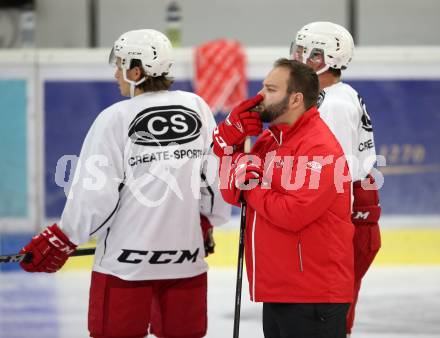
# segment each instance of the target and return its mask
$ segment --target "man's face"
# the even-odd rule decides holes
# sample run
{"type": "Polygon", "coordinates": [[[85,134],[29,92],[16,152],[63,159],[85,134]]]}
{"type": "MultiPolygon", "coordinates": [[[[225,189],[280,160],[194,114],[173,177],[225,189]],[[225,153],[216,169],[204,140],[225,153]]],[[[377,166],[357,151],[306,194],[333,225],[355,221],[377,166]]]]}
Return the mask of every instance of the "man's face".
{"type": "Polygon", "coordinates": [[[271,122],[286,112],[288,107],[290,95],[287,92],[289,76],[289,70],[283,67],[276,67],[269,73],[263,82],[263,87],[259,93],[263,95],[264,99],[254,110],[259,111],[262,122],[271,122]]]}
{"type": "Polygon", "coordinates": [[[123,75],[123,71],[124,71],[121,66],[121,59],[118,57],[116,61],[116,68],[114,76],[117,81],[121,95],[124,96],[129,96],[130,91],[130,87],[129,83],[125,81],[123,75]]]}
{"type": "MultiPolygon", "coordinates": [[[[121,66],[121,59],[118,57],[116,61],[116,68],[114,76],[117,81],[120,91],[121,95],[126,97],[130,96],[130,85],[126,80],[125,82],[123,74],[124,70],[121,66]]],[[[129,80],[136,81],[139,76],[136,73],[136,66],[135,68],[128,70],[127,71],[127,77],[129,80]]]]}
{"type": "MultiPolygon", "coordinates": [[[[306,64],[313,68],[316,72],[317,71],[325,66],[324,60],[323,53],[321,50],[317,49],[313,49],[309,57],[306,62],[306,64]]],[[[299,45],[294,45],[291,49],[291,58],[295,60],[300,62],[304,62],[304,47],[299,45]]]]}
{"type": "Polygon", "coordinates": [[[295,44],[291,50],[291,58],[294,60],[301,62],[303,62],[303,57],[304,47],[302,46],[296,45],[295,44]]]}

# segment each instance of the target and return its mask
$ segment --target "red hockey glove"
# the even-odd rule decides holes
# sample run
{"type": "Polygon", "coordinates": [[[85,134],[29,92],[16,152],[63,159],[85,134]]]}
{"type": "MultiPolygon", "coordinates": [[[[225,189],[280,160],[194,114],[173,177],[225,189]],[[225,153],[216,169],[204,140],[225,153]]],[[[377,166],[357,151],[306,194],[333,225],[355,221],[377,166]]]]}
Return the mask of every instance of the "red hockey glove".
{"type": "Polygon", "coordinates": [[[378,190],[373,177],[370,174],[367,178],[362,181],[357,181],[353,183],[353,191],[354,201],[353,206],[352,221],[354,225],[367,225],[369,224],[373,226],[378,224],[381,212],[381,208],[379,202],[379,197],[378,190]],[[367,189],[364,188],[363,185],[369,188],[367,189]]]}
{"type": "Polygon", "coordinates": [[[359,280],[364,276],[375,257],[381,246],[381,236],[378,222],[381,214],[381,208],[379,202],[379,197],[378,190],[373,177],[369,175],[365,180],[353,182],[353,193],[354,199],[353,206],[352,221],[355,226],[355,232],[353,242],[354,247],[355,277],[355,281],[359,280]]]}
{"type": "Polygon", "coordinates": [[[206,257],[210,254],[214,253],[215,243],[213,235],[213,227],[208,218],[200,213],[200,215],[202,232],[204,241],[205,254],[205,258],[206,257]]]}
{"type": "Polygon", "coordinates": [[[224,155],[231,155],[235,147],[236,147],[242,144],[247,136],[256,136],[260,134],[263,126],[258,112],[254,112],[248,111],[253,107],[259,104],[263,99],[263,95],[257,95],[254,97],[242,102],[232,110],[225,120],[219,124],[213,133],[213,150],[216,155],[220,157],[224,155]]]}
{"type": "Polygon", "coordinates": [[[60,230],[56,223],[44,229],[40,234],[38,234],[19,252],[24,254],[27,253],[32,253],[32,258],[31,262],[26,263],[22,261],[20,264],[25,271],[32,272],[45,272],[52,273],[58,271],[64,264],[70,255],[75,251],[76,245],[70,242],[66,235],[60,230]]]}
{"type": "MultiPolygon", "coordinates": [[[[249,156],[245,154],[241,154],[237,158],[233,167],[229,178],[228,187],[224,189],[221,189],[221,191],[223,198],[226,202],[235,205],[237,205],[240,201],[241,190],[248,190],[252,189],[256,185],[249,185],[252,180],[257,180],[256,184],[261,184],[263,179],[264,171],[261,162],[257,163],[252,162],[249,156]]],[[[257,155],[250,155],[254,157],[257,155]]]]}

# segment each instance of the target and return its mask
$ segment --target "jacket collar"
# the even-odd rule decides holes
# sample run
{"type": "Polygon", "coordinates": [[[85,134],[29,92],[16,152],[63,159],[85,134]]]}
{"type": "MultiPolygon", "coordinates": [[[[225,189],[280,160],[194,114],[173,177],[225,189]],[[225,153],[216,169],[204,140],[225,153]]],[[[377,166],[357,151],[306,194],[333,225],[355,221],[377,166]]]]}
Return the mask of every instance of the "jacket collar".
{"type": "Polygon", "coordinates": [[[268,130],[277,143],[281,146],[283,142],[289,138],[303,126],[307,124],[311,119],[319,114],[316,106],[314,106],[302,114],[299,118],[293,125],[289,125],[284,123],[281,123],[276,125],[270,126],[268,130]]]}

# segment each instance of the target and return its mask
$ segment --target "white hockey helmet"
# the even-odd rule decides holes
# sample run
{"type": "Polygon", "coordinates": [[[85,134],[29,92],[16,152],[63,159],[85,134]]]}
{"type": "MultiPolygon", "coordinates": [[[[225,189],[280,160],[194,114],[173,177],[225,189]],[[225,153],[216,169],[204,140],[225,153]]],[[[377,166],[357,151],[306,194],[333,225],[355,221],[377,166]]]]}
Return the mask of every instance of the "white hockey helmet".
{"type": "Polygon", "coordinates": [[[140,60],[147,76],[156,77],[168,74],[173,63],[173,52],[171,44],[168,38],[161,32],[151,29],[143,29],[141,30],[132,30],[121,35],[115,42],[109,58],[110,63],[115,64],[117,57],[121,58],[121,67],[126,70],[130,69],[132,60],[140,60]]]}
{"type": "Polygon", "coordinates": [[[291,43],[290,57],[300,60],[305,64],[309,58],[313,57],[315,53],[322,53],[326,67],[316,73],[320,74],[330,68],[337,69],[346,69],[353,56],[354,50],[354,42],[352,37],[348,30],[341,26],[330,22],[314,22],[306,25],[298,31],[295,40],[291,43]],[[297,54],[301,51],[301,55],[297,54]]]}

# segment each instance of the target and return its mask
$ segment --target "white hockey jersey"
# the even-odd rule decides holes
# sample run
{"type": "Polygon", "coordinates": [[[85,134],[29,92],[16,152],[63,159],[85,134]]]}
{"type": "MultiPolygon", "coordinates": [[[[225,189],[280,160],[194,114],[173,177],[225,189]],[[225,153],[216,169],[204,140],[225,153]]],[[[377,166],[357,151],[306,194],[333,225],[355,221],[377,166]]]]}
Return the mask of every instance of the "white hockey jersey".
{"type": "Polygon", "coordinates": [[[359,95],[349,84],[339,82],[328,87],[321,91],[318,103],[318,108],[321,117],[326,123],[332,131],[341,145],[346,156],[353,182],[363,179],[369,174],[376,161],[376,154],[371,120],[369,116],[362,98],[359,95]]]}
{"type": "Polygon", "coordinates": [[[60,221],[60,227],[74,244],[79,244],[88,241],[90,236],[97,236],[97,246],[93,270],[118,277],[125,280],[148,280],[181,278],[199,275],[207,270],[200,220],[200,213],[207,216],[212,225],[219,225],[227,221],[230,215],[230,206],[224,202],[218,190],[216,157],[209,153],[215,121],[207,104],[197,95],[181,91],[161,91],[145,93],[115,104],[101,112],[94,122],[85,139],[65,208],[60,221]]]}

